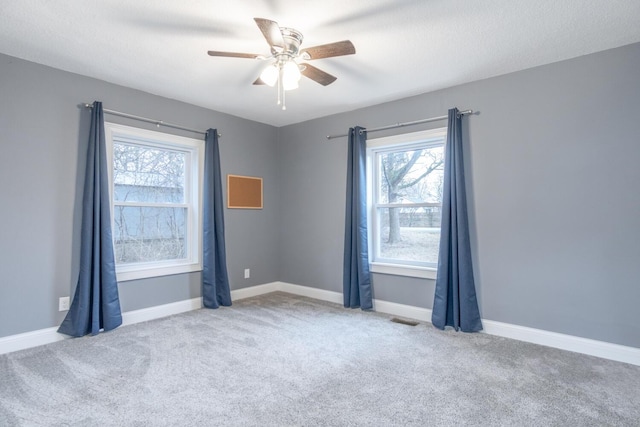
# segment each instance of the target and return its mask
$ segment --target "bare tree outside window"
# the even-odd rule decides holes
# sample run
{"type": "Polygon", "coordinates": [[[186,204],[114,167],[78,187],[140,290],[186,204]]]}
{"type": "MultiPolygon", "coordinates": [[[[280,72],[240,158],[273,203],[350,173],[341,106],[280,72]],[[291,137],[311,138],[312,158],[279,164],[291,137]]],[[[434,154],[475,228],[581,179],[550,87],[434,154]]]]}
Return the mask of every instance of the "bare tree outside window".
{"type": "MultiPolygon", "coordinates": [[[[433,194],[433,184],[425,178],[442,166],[444,160],[442,148],[436,149],[431,148],[409,151],[392,152],[381,156],[382,180],[381,190],[386,193],[386,200],[388,204],[403,203],[422,203],[434,198],[429,196],[433,194]]],[[[391,244],[397,243],[402,240],[400,225],[400,208],[389,208],[389,226],[387,242],[391,244]]]]}
{"type": "Polygon", "coordinates": [[[442,191],[444,152],[442,143],[427,143],[419,147],[380,150],[377,154],[376,206],[378,221],[379,257],[384,259],[416,262],[436,263],[439,243],[440,211],[442,191]]]}
{"type": "Polygon", "coordinates": [[[170,260],[186,258],[186,225],[187,209],[185,205],[185,175],[186,153],[168,149],[121,143],[113,143],[114,239],[117,264],[170,260]]]}

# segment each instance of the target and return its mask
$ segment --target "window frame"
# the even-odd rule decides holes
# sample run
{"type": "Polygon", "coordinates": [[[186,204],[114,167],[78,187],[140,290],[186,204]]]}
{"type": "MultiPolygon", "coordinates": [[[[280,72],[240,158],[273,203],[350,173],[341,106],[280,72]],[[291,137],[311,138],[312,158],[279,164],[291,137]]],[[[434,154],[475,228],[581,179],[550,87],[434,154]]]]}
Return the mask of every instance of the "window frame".
{"type": "MultiPolygon", "coordinates": [[[[431,279],[435,279],[437,275],[437,266],[429,265],[425,263],[376,258],[380,239],[379,215],[378,208],[391,207],[391,204],[377,203],[377,180],[379,153],[385,153],[403,150],[440,146],[445,147],[447,138],[447,127],[433,129],[384,137],[367,140],[366,166],[367,174],[368,247],[370,272],[377,273],[431,279]]],[[[416,203],[397,207],[416,206],[434,206],[434,203],[416,203]]]]}
{"type": "MultiPolygon", "coordinates": [[[[202,185],[204,181],[204,141],[186,137],[109,122],[105,122],[105,133],[109,188],[109,193],[112,231],[115,227],[115,206],[154,206],[187,207],[186,223],[187,253],[187,258],[158,261],[133,263],[129,264],[116,264],[116,273],[118,282],[200,271],[202,270],[202,185]],[[184,203],[175,203],[115,202],[114,197],[114,173],[113,152],[114,144],[119,142],[140,146],[177,151],[185,153],[185,198],[184,203]]],[[[112,232],[112,239],[116,235],[112,232]]]]}

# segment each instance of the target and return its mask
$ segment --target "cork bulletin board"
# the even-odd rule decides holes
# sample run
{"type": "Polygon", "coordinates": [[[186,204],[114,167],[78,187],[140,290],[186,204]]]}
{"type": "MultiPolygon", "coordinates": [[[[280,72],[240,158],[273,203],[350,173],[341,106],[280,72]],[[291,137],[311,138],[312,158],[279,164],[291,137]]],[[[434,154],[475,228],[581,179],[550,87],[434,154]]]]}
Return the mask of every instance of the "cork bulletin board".
{"type": "Polygon", "coordinates": [[[228,208],[245,209],[263,209],[263,179],[258,177],[243,176],[235,175],[227,175],[227,186],[228,208]]]}

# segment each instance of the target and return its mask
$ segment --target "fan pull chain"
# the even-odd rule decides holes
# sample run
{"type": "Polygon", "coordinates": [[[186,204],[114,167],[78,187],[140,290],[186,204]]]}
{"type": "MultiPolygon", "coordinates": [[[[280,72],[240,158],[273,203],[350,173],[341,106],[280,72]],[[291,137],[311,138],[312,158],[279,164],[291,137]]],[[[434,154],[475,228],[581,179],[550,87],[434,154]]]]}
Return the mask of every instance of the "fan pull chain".
{"type": "Polygon", "coordinates": [[[285,91],[283,87],[282,92],[282,110],[286,110],[285,97],[285,91]]]}
{"type": "Polygon", "coordinates": [[[282,66],[281,68],[279,63],[278,66],[278,78],[277,85],[278,83],[277,93],[278,91],[277,97],[278,95],[277,101],[277,105],[281,105],[282,101],[281,96],[283,86],[282,82],[283,74],[282,66]]]}

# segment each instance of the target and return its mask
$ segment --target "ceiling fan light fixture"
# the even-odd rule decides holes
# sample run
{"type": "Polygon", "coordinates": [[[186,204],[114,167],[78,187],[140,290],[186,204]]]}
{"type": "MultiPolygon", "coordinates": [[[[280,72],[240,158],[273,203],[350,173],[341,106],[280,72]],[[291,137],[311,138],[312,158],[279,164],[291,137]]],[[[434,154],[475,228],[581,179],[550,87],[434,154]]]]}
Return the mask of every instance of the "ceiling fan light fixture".
{"type": "Polygon", "coordinates": [[[301,74],[299,69],[298,64],[291,60],[284,64],[283,69],[283,81],[282,83],[285,90],[292,90],[298,88],[298,83],[301,77],[301,74]]]}
{"type": "Polygon", "coordinates": [[[283,85],[283,89],[287,91],[294,90],[298,88],[299,86],[298,81],[294,80],[284,80],[283,85]]]}
{"type": "Polygon", "coordinates": [[[271,64],[262,71],[260,78],[263,82],[269,86],[273,87],[277,81],[279,76],[279,71],[276,64],[271,64]]]}
{"type": "Polygon", "coordinates": [[[355,46],[348,40],[310,47],[300,50],[303,39],[302,33],[292,28],[280,27],[277,22],[262,18],[253,18],[256,24],[270,47],[271,56],[249,53],[214,51],[207,51],[210,56],[237,58],[253,58],[263,60],[274,60],[262,72],[259,78],[254,81],[253,85],[260,85],[264,84],[273,87],[277,85],[277,103],[285,111],[285,92],[298,88],[299,81],[302,75],[324,86],[331,85],[337,78],[307,63],[298,64],[300,60],[304,61],[355,54],[355,46]]]}

